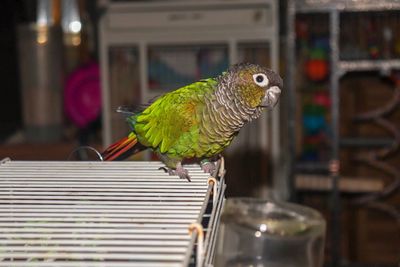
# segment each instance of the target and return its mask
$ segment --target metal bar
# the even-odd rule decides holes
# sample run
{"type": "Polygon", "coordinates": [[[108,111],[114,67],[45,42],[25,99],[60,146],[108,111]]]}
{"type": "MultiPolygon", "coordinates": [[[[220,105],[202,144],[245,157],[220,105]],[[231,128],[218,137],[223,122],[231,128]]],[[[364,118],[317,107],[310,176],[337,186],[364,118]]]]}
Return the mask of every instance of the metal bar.
{"type": "MultiPolygon", "coordinates": [[[[331,55],[330,62],[330,70],[331,74],[330,79],[330,95],[332,104],[331,105],[331,120],[332,142],[332,148],[331,165],[339,164],[339,105],[340,107],[339,98],[339,84],[340,74],[338,68],[337,68],[339,60],[339,35],[340,19],[338,10],[332,10],[329,15],[330,17],[330,50],[331,55]]],[[[332,266],[339,266],[341,259],[340,250],[341,252],[340,225],[341,207],[339,185],[339,170],[335,170],[331,169],[332,183],[331,203],[332,211],[332,221],[331,225],[332,229],[332,266]]]]}
{"type": "Polygon", "coordinates": [[[118,229],[112,228],[98,227],[95,223],[79,224],[82,226],[78,227],[73,224],[66,224],[66,223],[51,225],[51,227],[48,227],[49,223],[43,223],[39,226],[35,226],[34,223],[26,224],[21,224],[17,226],[13,225],[8,225],[2,222],[2,225],[7,225],[1,230],[10,233],[65,233],[67,227],[70,231],[72,227],[75,233],[93,233],[116,234],[122,233],[135,234],[153,234],[162,236],[167,235],[187,235],[187,231],[182,227],[179,229],[166,229],[164,226],[160,231],[160,227],[157,229],[145,229],[141,228],[129,229],[130,225],[128,223],[123,227],[119,227],[118,229]],[[66,227],[64,228],[56,228],[58,227],[66,227]]]}
{"type": "MultiPolygon", "coordinates": [[[[129,189],[132,188],[140,190],[145,189],[154,190],[159,189],[159,185],[156,183],[136,182],[135,185],[131,185],[129,180],[121,181],[117,184],[116,181],[110,182],[104,182],[100,181],[96,182],[93,178],[93,181],[84,181],[77,179],[70,181],[69,180],[65,181],[61,179],[56,181],[46,181],[39,180],[32,178],[28,180],[25,178],[17,178],[13,179],[4,179],[0,181],[0,186],[12,186],[13,188],[24,187],[41,187],[45,188],[50,187],[54,187],[54,185],[58,185],[57,188],[63,186],[74,185],[74,188],[97,188],[95,189],[104,188],[116,188],[120,189],[125,188],[129,189]],[[79,184],[75,183],[80,180],[79,184]]],[[[163,189],[176,189],[197,190],[201,189],[204,190],[204,187],[201,182],[195,183],[190,182],[185,184],[178,183],[165,182],[163,185],[163,189]]]]}
{"type": "Polygon", "coordinates": [[[13,245],[9,245],[4,249],[2,249],[2,253],[28,253],[30,252],[41,253],[45,252],[50,253],[64,253],[75,252],[79,253],[83,252],[88,253],[109,253],[107,252],[118,253],[157,253],[180,254],[186,251],[185,247],[142,247],[120,246],[122,245],[104,247],[98,246],[65,246],[57,245],[53,247],[45,247],[31,244],[27,244],[23,246],[13,245]]]}
{"type": "Polygon", "coordinates": [[[182,246],[182,244],[185,244],[185,250],[187,250],[189,244],[190,238],[188,235],[177,235],[173,234],[167,235],[146,234],[114,233],[98,233],[74,232],[75,229],[70,229],[66,228],[66,233],[49,233],[45,232],[29,233],[0,233],[0,239],[19,240],[17,239],[24,240],[26,244],[30,243],[31,239],[56,240],[91,240],[94,247],[97,243],[97,241],[119,241],[122,245],[126,239],[126,241],[132,241],[136,240],[140,244],[155,245],[150,242],[155,242],[155,244],[164,242],[169,242],[169,245],[176,246],[182,246]],[[181,243],[186,242],[188,243],[181,243]]]}
{"type": "Polygon", "coordinates": [[[175,217],[174,215],[170,215],[170,217],[152,218],[147,218],[138,216],[138,218],[119,218],[115,217],[111,218],[107,218],[101,217],[102,218],[94,217],[88,217],[90,216],[82,217],[73,216],[65,217],[52,217],[36,216],[35,218],[31,218],[26,216],[15,216],[15,214],[11,216],[4,218],[0,217],[0,222],[8,222],[12,221],[17,222],[25,222],[23,221],[37,222],[35,221],[41,222],[45,221],[46,222],[91,222],[95,223],[100,222],[106,223],[105,222],[113,223],[115,222],[124,223],[122,222],[129,223],[173,223],[171,222],[178,223],[191,223],[195,221],[195,217],[175,217]]]}
{"type": "Polygon", "coordinates": [[[86,200],[117,200],[121,201],[130,200],[159,201],[186,201],[190,202],[193,201],[202,202],[202,196],[196,197],[189,197],[191,196],[183,197],[170,197],[166,196],[162,197],[153,197],[149,196],[137,197],[113,196],[101,196],[97,195],[93,196],[84,195],[74,196],[67,195],[63,196],[57,195],[36,195],[32,194],[30,195],[20,195],[0,196],[0,202],[3,200],[28,199],[43,200],[50,199],[55,201],[58,200],[68,199],[71,200],[82,200],[83,198],[86,200]]]}
{"type": "MultiPolygon", "coordinates": [[[[122,229],[131,233],[141,232],[144,233],[156,233],[160,232],[160,234],[174,232],[184,233],[187,234],[187,230],[184,224],[174,223],[176,224],[163,224],[161,229],[159,224],[153,223],[154,224],[148,223],[144,224],[136,223],[113,223],[112,225],[108,222],[101,223],[87,222],[82,222],[80,223],[76,222],[72,223],[64,222],[53,222],[55,223],[25,221],[21,222],[13,221],[11,222],[4,222],[0,223],[0,227],[6,228],[7,227],[14,229],[9,231],[19,231],[18,229],[23,227],[28,228],[28,227],[35,228],[34,232],[35,231],[62,232],[66,230],[56,228],[68,228],[69,231],[72,227],[73,228],[78,231],[95,232],[99,232],[99,228],[103,233],[111,232],[112,233],[120,231],[122,229]]],[[[26,232],[30,229],[23,229],[22,232],[26,232]]]]}
{"type": "Polygon", "coordinates": [[[296,114],[296,98],[295,75],[296,58],[295,45],[295,28],[296,4],[294,0],[289,0],[287,3],[287,37],[286,41],[287,67],[287,72],[286,87],[289,93],[287,95],[288,101],[288,109],[287,113],[288,129],[287,133],[289,142],[288,143],[288,148],[289,154],[288,158],[289,162],[289,170],[286,183],[287,183],[289,199],[294,202],[297,198],[295,192],[295,186],[294,182],[295,168],[293,167],[296,160],[296,153],[295,142],[297,133],[296,128],[296,123],[294,114],[296,114]]]}
{"type": "Polygon", "coordinates": [[[382,264],[378,264],[362,263],[345,263],[347,264],[343,264],[339,267],[398,267],[398,265],[382,264]]]}
{"type": "MultiPolygon", "coordinates": [[[[196,221],[199,224],[201,224],[201,222],[206,210],[208,201],[209,201],[212,190],[212,188],[213,188],[211,184],[208,184],[207,193],[205,197],[205,199],[202,205],[196,221]]],[[[197,234],[194,232],[193,231],[190,235],[191,238],[189,247],[192,248],[185,253],[184,266],[187,266],[189,263],[192,253],[191,253],[194,249],[195,242],[197,234]]],[[[189,229],[187,229],[187,230],[190,234],[189,229]]],[[[197,257],[200,257],[200,255],[197,255],[197,257]]]]}
{"type": "Polygon", "coordinates": [[[152,187],[156,186],[161,182],[167,186],[177,186],[180,188],[186,188],[185,185],[187,185],[187,188],[196,187],[204,182],[200,181],[192,180],[191,182],[180,180],[176,181],[164,179],[159,179],[155,177],[150,177],[142,179],[134,179],[114,177],[107,177],[107,179],[100,179],[88,177],[80,177],[85,178],[84,181],[82,179],[73,177],[60,177],[56,180],[51,180],[47,178],[42,178],[34,177],[30,178],[26,176],[21,177],[3,178],[2,181],[3,183],[12,182],[16,182],[37,183],[44,183],[53,184],[59,182],[59,184],[66,183],[70,183],[75,184],[80,181],[79,185],[80,184],[90,185],[97,180],[98,181],[97,185],[112,185],[116,183],[114,182],[118,182],[122,187],[129,186],[129,183],[135,180],[135,184],[138,184],[138,186],[147,186],[152,187]],[[148,180],[151,179],[151,181],[148,180]]]}
{"type": "MultiPolygon", "coordinates": [[[[26,221],[22,222],[13,221],[11,222],[4,222],[0,223],[0,227],[29,227],[38,228],[45,227],[50,229],[66,227],[69,228],[81,228],[85,229],[90,228],[94,228],[93,230],[88,230],[93,232],[97,231],[95,228],[108,229],[112,232],[114,228],[117,229],[126,229],[128,228],[132,231],[139,229],[144,232],[149,231],[157,232],[160,231],[160,225],[155,223],[152,224],[150,223],[143,224],[139,223],[113,223],[111,226],[110,223],[102,223],[84,222],[80,223],[76,222],[73,224],[65,222],[55,222],[50,224],[46,222],[30,222],[26,221]]],[[[163,231],[167,232],[174,229],[184,232],[187,234],[187,230],[184,224],[174,223],[169,224],[163,224],[162,227],[163,231]]],[[[104,231],[107,232],[108,230],[104,231]]]]}
{"type": "Polygon", "coordinates": [[[400,3],[395,0],[381,0],[377,1],[373,0],[365,1],[367,0],[359,1],[337,0],[331,1],[307,0],[299,1],[297,0],[297,12],[302,13],[323,12],[338,11],[343,12],[366,11],[385,11],[400,10],[400,3]]]}
{"type": "MultiPolygon", "coordinates": [[[[181,246],[185,246],[189,242],[186,240],[143,240],[112,238],[105,239],[95,240],[96,245],[101,246],[114,246],[122,244],[126,246],[138,246],[142,247],[149,246],[178,247],[181,246]]],[[[15,239],[6,239],[2,240],[2,244],[5,245],[11,244],[12,245],[51,245],[49,246],[58,245],[69,245],[67,246],[76,245],[81,246],[90,245],[94,245],[94,239],[63,239],[59,238],[57,239],[31,239],[27,240],[15,239]]]]}
{"type": "Polygon", "coordinates": [[[135,212],[139,212],[143,214],[163,213],[188,214],[198,214],[200,209],[173,209],[166,207],[148,207],[141,209],[114,209],[110,208],[110,209],[99,208],[95,209],[91,208],[82,209],[81,207],[73,207],[69,206],[62,208],[55,206],[51,208],[43,208],[35,206],[30,208],[22,208],[18,206],[11,205],[10,207],[6,208],[0,208],[0,214],[4,212],[13,212],[24,213],[28,212],[51,213],[56,213],[62,211],[63,214],[68,213],[88,213],[86,214],[95,213],[122,214],[135,212]]]}
{"type": "Polygon", "coordinates": [[[99,204],[93,203],[93,205],[82,204],[78,205],[71,205],[59,204],[51,203],[54,205],[44,204],[38,205],[24,204],[13,205],[18,203],[15,203],[2,206],[15,210],[33,210],[37,209],[41,210],[50,209],[68,209],[72,208],[77,211],[84,210],[100,210],[104,211],[111,210],[117,212],[121,211],[122,212],[139,211],[155,209],[161,209],[165,211],[171,210],[171,212],[192,211],[196,211],[200,209],[198,206],[183,206],[184,202],[180,205],[170,205],[166,203],[155,203],[155,205],[148,203],[138,202],[131,205],[127,205],[123,203],[117,207],[113,205],[103,205],[101,201],[99,204]]]}
{"type": "MultiPolygon", "coordinates": [[[[224,180],[224,175],[223,175],[217,185],[217,190],[214,190],[215,197],[213,197],[213,205],[209,222],[208,221],[207,229],[210,229],[207,235],[206,236],[205,243],[209,250],[211,248],[208,246],[211,242],[214,233],[216,229],[215,221],[218,219],[217,212],[218,212],[220,207],[219,206],[222,195],[222,200],[224,197],[224,191],[225,187],[224,180]]],[[[210,250],[206,253],[209,254],[210,250]]]]}
{"type": "Polygon", "coordinates": [[[338,66],[339,70],[343,73],[348,72],[353,72],[358,71],[356,72],[367,71],[389,71],[393,69],[399,69],[400,67],[400,60],[394,59],[390,60],[342,60],[338,62],[338,66]]]}
{"type": "Polygon", "coordinates": [[[193,255],[195,244],[196,239],[196,235],[193,231],[190,235],[190,240],[188,246],[189,249],[186,252],[184,258],[182,262],[183,262],[182,266],[189,266],[190,260],[193,255]]]}
{"type": "Polygon", "coordinates": [[[212,208],[209,220],[204,225],[206,234],[205,237],[205,253],[203,261],[203,265],[207,265],[209,261],[210,254],[210,250],[213,232],[216,230],[216,225],[215,227],[214,222],[217,218],[215,217],[217,213],[218,205],[219,204],[218,200],[221,194],[223,194],[225,184],[224,181],[225,172],[224,167],[224,159],[222,156],[218,162],[216,170],[214,176],[217,177],[219,176],[219,183],[216,178],[212,177],[208,178],[208,183],[213,186],[213,191],[212,208]]]}
{"type": "Polygon", "coordinates": [[[111,144],[112,139],[111,124],[111,103],[109,77],[108,79],[110,73],[109,68],[109,62],[108,39],[109,41],[107,28],[108,19],[107,16],[101,16],[99,23],[99,36],[100,40],[99,45],[98,55],[101,62],[100,66],[101,76],[102,102],[102,128],[103,144],[105,147],[111,144]]]}
{"type": "MultiPolygon", "coordinates": [[[[339,188],[341,192],[361,194],[362,193],[380,192],[384,187],[383,181],[377,178],[365,177],[349,177],[341,176],[339,183],[339,188]]],[[[327,191],[332,191],[332,177],[327,175],[314,175],[300,174],[296,176],[296,188],[299,190],[327,191]]]]}
{"type": "Polygon", "coordinates": [[[368,138],[348,137],[344,138],[342,137],[340,141],[340,145],[342,146],[349,147],[378,147],[391,146],[394,144],[394,140],[389,138],[368,138]]]}
{"type": "Polygon", "coordinates": [[[100,192],[102,196],[134,196],[132,197],[141,196],[148,196],[159,197],[188,196],[192,195],[197,196],[202,196],[203,191],[193,190],[189,190],[185,191],[181,190],[180,191],[172,190],[171,191],[159,189],[152,192],[148,190],[145,192],[136,191],[133,189],[121,189],[121,191],[109,189],[105,190],[97,189],[93,189],[70,188],[66,191],[59,188],[45,188],[41,189],[35,188],[30,190],[26,188],[16,188],[11,187],[0,190],[0,198],[4,195],[11,195],[15,196],[20,195],[42,195],[44,194],[48,196],[55,195],[60,196],[64,195],[68,195],[73,191],[75,196],[98,196],[100,192]]]}
{"type": "MultiPolygon", "coordinates": [[[[182,261],[182,255],[166,254],[160,254],[162,253],[154,254],[144,254],[138,255],[130,253],[92,253],[94,254],[86,253],[81,253],[77,252],[71,253],[65,253],[61,252],[59,253],[52,251],[54,252],[37,252],[29,253],[29,258],[48,258],[53,259],[82,260],[145,260],[152,261],[156,260],[169,261],[182,261]]],[[[0,252],[0,258],[11,258],[15,260],[26,259],[27,255],[27,252],[0,252]]]]}
{"type": "Polygon", "coordinates": [[[295,166],[294,167],[296,172],[328,172],[329,168],[329,167],[328,163],[307,162],[306,162],[302,162],[295,164],[295,166]]]}
{"type": "Polygon", "coordinates": [[[75,267],[79,266],[92,267],[102,267],[106,266],[119,267],[152,267],[156,266],[171,267],[181,267],[181,264],[174,262],[167,262],[163,261],[155,262],[135,262],[129,261],[131,262],[112,261],[108,260],[105,262],[100,260],[91,262],[88,261],[83,264],[78,263],[75,261],[66,262],[57,261],[56,263],[53,261],[30,261],[26,262],[18,261],[12,261],[12,265],[10,265],[10,262],[0,262],[0,267],[11,267],[9,266],[18,267],[37,267],[35,266],[44,267],[55,267],[53,266],[62,267],[75,267]]]}
{"type": "Polygon", "coordinates": [[[219,227],[220,221],[220,216],[222,212],[223,206],[224,208],[225,199],[222,195],[221,202],[217,205],[219,205],[219,209],[217,210],[216,217],[217,218],[216,221],[215,226],[214,233],[211,240],[210,245],[209,254],[210,252],[209,258],[211,263],[214,260],[215,248],[217,240],[219,227]]]}
{"type": "Polygon", "coordinates": [[[212,217],[209,224],[208,229],[211,229],[206,237],[206,246],[207,248],[205,260],[205,264],[212,264],[212,262],[214,258],[214,253],[219,224],[220,218],[220,216],[224,202],[224,194],[226,186],[224,182],[224,178],[223,176],[220,180],[218,193],[219,191],[219,194],[217,200],[217,204],[213,206],[216,208],[211,212],[212,217]]]}
{"type": "Polygon", "coordinates": [[[100,200],[96,201],[88,200],[69,200],[65,201],[63,200],[59,200],[55,201],[51,199],[50,200],[44,199],[46,200],[37,199],[31,200],[33,199],[13,199],[12,202],[7,201],[0,199],[0,204],[8,204],[6,205],[15,204],[28,204],[26,203],[33,204],[52,204],[56,205],[63,204],[77,205],[84,204],[93,204],[94,206],[106,204],[113,205],[117,205],[121,204],[121,206],[126,205],[140,205],[144,206],[148,205],[153,206],[159,205],[157,206],[197,206],[200,201],[193,201],[189,202],[181,201],[170,201],[166,202],[166,201],[162,202],[158,200],[148,201],[107,201],[100,200]]]}
{"type": "Polygon", "coordinates": [[[72,211],[67,212],[61,211],[57,213],[26,212],[22,213],[15,211],[5,212],[0,213],[0,221],[6,220],[10,217],[15,220],[18,218],[32,217],[41,218],[48,218],[52,219],[55,218],[69,216],[67,217],[82,218],[91,218],[100,217],[106,220],[108,217],[121,219],[126,218],[134,219],[139,218],[173,218],[179,219],[180,218],[196,218],[198,214],[196,213],[192,213],[173,214],[169,213],[165,214],[155,214],[155,212],[149,213],[151,214],[145,213],[121,213],[89,213],[91,214],[85,213],[75,213],[72,211]]]}

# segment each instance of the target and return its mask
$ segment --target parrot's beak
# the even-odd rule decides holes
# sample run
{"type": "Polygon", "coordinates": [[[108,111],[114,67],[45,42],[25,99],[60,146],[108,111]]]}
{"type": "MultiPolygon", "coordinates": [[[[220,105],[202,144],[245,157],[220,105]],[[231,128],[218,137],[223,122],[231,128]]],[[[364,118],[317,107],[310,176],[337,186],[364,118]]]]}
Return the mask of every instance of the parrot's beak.
{"type": "Polygon", "coordinates": [[[272,108],[277,104],[281,93],[281,89],[277,86],[272,86],[274,87],[271,87],[267,90],[266,91],[265,95],[262,101],[261,106],[264,107],[272,108]]]}

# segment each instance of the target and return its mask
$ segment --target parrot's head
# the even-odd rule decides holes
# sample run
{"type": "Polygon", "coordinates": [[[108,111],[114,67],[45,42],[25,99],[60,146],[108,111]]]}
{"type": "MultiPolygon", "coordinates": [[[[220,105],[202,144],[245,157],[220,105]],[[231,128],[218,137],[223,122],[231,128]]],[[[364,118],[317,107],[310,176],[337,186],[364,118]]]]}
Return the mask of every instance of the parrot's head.
{"type": "Polygon", "coordinates": [[[235,101],[239,101],[241,105],[243,105],[250,109],[259,108],[272,108],[277,104],[283,85],[282,79],[278,74],[271,70],[255,64],[245,63],[241,63],[232,66],[228,71],[221,76],[221,79],[228,88],[227,88],[235,98],[235,101]]]}

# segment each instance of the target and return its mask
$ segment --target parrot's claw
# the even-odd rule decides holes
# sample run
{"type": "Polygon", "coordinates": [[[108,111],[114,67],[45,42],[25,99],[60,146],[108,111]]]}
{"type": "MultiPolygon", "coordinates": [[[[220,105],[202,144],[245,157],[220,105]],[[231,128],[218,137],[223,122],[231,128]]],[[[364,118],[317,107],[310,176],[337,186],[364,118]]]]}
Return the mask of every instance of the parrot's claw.
{"type": "Polygon", "coordinates": [[[159,170],[161,170],[161,169],[168,173],[170,175],[175,175],[180,176],[178,177],[182,179],[186,179],[190,182],[191,182],[191,178],[188,173],[189,172],[180,165],[177,165],[177,168],[175,170],[167,167],[160,167],[159,170]]]}
{"type": "Polygon", "coordinates": [[[169,169],[166,167],[159,167],[158,170],[162,170],[167,173],[169,173],[169,169]]]}
{"type": "Polygon", "coordinates": [[[206,161],[207,162],[202,162],[201,165],[201,169],[206,173],[213,174],[215,172],[216,168],[216,166],[214,162],[206,161]]]}
{"type": "Polygon", "coordinates": [[[178,168],[176,170],[172,170],[173,172],[172,176],[173,175],[177,175],[182,179],[187,179],[190,183],[191,181],[191,179],[189,175],[187,170],[182,167],[178,168]]]}

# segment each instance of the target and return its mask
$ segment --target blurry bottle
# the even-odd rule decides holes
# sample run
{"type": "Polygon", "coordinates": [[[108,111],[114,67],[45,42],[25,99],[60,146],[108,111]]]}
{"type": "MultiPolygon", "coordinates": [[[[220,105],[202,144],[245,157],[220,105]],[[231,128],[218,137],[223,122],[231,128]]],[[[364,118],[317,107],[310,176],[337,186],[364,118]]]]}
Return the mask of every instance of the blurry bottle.
{"type": "Polygon", "coordinates": [[[93,49],[92,31],[93,31],[91,22],[84,8],[84,1],[70,0],[61,0],[62,12],[62,17],[61,21],[63,32],[63,38],[65,54],[65,73],[68,75],[82,65],[90,60],[90,54],[93,49]]]}
{"type": "Polygon", "coordinates": [[[35,23],[31,23],[18,25],[18,45],[22,100],[23,106],[23,122],[27,142],[50,142],[59,141],[62,136],[62,100],[63,78],[63,62],[62,31],[59,22],[60,6],[58,0],[37,0],[37,18],[35,23]]]}

